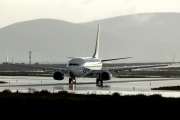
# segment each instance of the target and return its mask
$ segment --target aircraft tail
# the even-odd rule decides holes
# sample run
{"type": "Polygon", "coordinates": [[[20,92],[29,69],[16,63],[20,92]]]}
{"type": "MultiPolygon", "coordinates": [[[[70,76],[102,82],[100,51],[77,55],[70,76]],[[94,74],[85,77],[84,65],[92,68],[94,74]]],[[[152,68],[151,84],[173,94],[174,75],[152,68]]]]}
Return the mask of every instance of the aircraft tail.
{"type": "Polygon", "coordinates": [[[99,43],[100,29],[100,25],[98,23],[98,28],[96,41],[95,52],[94,50],[93,58],[98,58],[99,56],[98,57],[99,53],[99,43]]]}

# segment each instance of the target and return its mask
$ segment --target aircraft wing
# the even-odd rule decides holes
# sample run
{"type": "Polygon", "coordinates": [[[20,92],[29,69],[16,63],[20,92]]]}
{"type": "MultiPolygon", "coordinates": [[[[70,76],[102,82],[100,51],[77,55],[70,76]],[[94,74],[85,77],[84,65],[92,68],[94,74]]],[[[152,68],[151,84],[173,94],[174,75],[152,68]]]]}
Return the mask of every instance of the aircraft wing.
{"type": "Polygon", "coordinates": [[[139,69],[143,68],[141,69],[146,68],[156,68],[160,67],[160,68],[169,66],[169,64],[162,64],[158,65],[153,65],[139,66],[132,66],[126,67],[114,68],[110,68],[107,70],[116,72],[129,70],[130,71],[133,69],[139,69]]]}
{"type": "Polygon", "coordinates": [[[42,69],[44,71],[56,71],[60,70],[64,72],[65,73],[69,72],[68,71],[66,68],[61,68],[49,67],[36,65],[32,65],[20,64],[16,64],[8,63],[8,65],[10,65],[20,67],[24,67],[38,69],[42,69]]]}
{"type": "Polygon", "coordinates": [[[148,65],[136,66],[122,67],[118,67],[104,68],[101,70],[94,70],[93,73],[96,74],[104,72],[103,71],[117,72],[124,71],[128,71],[126,70],[131,71],[132,69],[136,69],[151,68],[161,68],[171,66],[168,64],[160,64],[158,65],[148,65]]]}

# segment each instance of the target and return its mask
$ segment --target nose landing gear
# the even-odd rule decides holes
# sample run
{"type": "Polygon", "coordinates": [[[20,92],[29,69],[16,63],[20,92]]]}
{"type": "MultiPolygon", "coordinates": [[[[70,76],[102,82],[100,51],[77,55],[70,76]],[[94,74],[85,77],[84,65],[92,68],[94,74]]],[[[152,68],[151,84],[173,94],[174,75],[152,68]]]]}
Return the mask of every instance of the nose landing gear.
{"type": "Polygon", "coordinates": [[[75,77],[71,77],[73,78],[69,78],[69,83],[76,83],[76,81],[75,77]]]}

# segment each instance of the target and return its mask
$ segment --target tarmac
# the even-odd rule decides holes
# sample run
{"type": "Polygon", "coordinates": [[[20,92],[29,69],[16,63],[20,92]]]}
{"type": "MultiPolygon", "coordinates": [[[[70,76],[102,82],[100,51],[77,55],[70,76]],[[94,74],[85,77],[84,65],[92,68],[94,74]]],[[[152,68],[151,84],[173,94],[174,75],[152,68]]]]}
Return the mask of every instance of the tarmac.
{"type": "Polygon", "coordinates": [[[156,94],[160,95],[164,97],[180,97],[180,91],[160,90],[151,90],[151,88],[155,88],[167,86],[175,86],[180,85],[180,78],[118,78],[114,77],[110,80],[108,81],[104,81],[103,85],[102,87],[97,85],[96,84],[96,79],[94,78],[77,78],[77,80],[76,84],[70,83],[69,85],[68,81],[68,77],[65,77],[65,79],[60,81],[55,80],[51,77],[46,77],[26,76],[0,76],[0,81],[6,82],[0,84],[0,91],[7,90],[7,89],[12,91],[13,92],[23,92],[27,93],[37,91],[46,90],[50,92],[66,91],[77,94],[109,94],[118,93],[121,95],[138,95],[136,94],[152,95],[156,94]]]}

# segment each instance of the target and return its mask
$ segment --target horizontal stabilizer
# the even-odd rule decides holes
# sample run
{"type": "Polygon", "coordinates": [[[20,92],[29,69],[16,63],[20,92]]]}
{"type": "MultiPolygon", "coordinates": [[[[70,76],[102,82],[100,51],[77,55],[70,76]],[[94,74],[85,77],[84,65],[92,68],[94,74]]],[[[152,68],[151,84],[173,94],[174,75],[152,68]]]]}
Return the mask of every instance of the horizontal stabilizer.
{"type": "Polygon", "coordinates": [[[69,58],[76,58],[74,57],[66,57],[69,58]]]}
{"type": "Polygon", "coordinates": [[[111,59],[101,60],[101,62],[111,61],[115,60],[124,59],[133,58],[131,57],[128,57],[124,58],[119,58],[111,59]]]}

